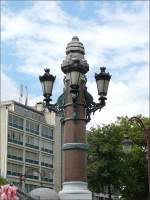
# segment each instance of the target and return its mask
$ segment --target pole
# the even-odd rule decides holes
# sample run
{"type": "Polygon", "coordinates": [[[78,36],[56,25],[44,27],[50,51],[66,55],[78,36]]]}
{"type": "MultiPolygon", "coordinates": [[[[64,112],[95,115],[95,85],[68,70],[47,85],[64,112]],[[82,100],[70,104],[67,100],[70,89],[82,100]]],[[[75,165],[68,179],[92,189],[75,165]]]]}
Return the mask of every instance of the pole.
{"type": "Polygon", "coordinates": [[[147,143],[147,147],[148,161],[148,176],[149,190],[149,198],[150,196],[150,127],[147,128],[146,127],[144,131],[147,143]]]}
{"type": "Polygon", "coordinates": [[[108,196],[109,200],[112,200],[111,195],[111,184],[109,182],[108,187],[108,196]]]}
{"type": "MultiPolygon", "coordinates": [[[[67,200],[65,199],[74,200],[92,200],[92,193],[88,190],[87,185],[87,175],[86,171],[87,159],[87,150],[88,146],[86,143],[86,124],[87,122],[85,112],[86,114],[86,100],[84,95],[86,84],[86,78],[81,78],[78,89],[74,90],[70,87],[71,83],[71,74],[69,77],[67,74],[65,81],[65,88],[66,92],[65,99],[64,111],[65,115],[64,122],[64,129],[63,148],[62,146],[63,152],[63,187],[59,194],[61,200],[67,200]]],[[[71,43],[68,44],[66,52],[67,52],[67,60],[63,61],[62,67],[65,71],[67,63],[68,71],[69,74],[69,69],[75,68],[78,65],[84,69],[84,75],[88,70],[87,65],[85,61],[83,62],[76,63],[76,56],[78,56],[78,59],[82,58],[84,61],[84,49],[82,44],[77,37],[72,39],[71,43]],[[68,65],[70,57],[75,57],[72,59],[72,63],[68,65]]]]}

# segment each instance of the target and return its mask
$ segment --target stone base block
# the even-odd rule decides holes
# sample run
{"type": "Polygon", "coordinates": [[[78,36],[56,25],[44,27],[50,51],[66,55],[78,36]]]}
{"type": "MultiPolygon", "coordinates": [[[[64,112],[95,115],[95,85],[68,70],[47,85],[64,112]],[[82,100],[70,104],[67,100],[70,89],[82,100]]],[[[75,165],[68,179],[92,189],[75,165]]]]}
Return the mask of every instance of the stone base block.
{"type": "Polygon", "coordinates": [[[62,191],[59,192],[59,196],[61,200],[92,200],[92,194],[88,189],[87,187],[87,183],[86,182],[74,181],[72,182],[65,182],[63,183],[63,187],[62,191]]]}

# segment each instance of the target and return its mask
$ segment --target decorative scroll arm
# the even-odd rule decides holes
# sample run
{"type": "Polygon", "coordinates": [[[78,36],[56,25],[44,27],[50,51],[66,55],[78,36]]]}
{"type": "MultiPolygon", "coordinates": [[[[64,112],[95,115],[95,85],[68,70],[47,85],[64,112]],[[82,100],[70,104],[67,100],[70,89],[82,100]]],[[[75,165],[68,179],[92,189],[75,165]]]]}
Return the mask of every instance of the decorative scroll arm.
{"type": "Polygon", "coordinates": [[[66,91],[64,91],[63,94],[60,95],[56,103],[55,104],[51,104],[49,100],[45,100],[44,107],[45,107],[51,112],[52,111],[61,116],[62,120],[64,117],[64,109],[65,101],[66,91]]]}
{"type": "Polygon", "coordinates": [[[87,92],[87,90],[85,87],[85,93],[84,91],[86,106],[85,104],[86,112],[86,119],[88,123],[91,119],[91,117],[90,117],[92,113],[94,114],[97,110],[101,111],[102,108],[106,105],[105,101],[107,98],[103,96],[102,95],[99,99],[100,102],[99,103],[95,103],[93,100],[93,98],[91,94],[87,92]]]}
{"type": "Polygon", "coordinates": [[[145,130],[145,126],[140,118],[134,116],[134,117],[129,118],[126,124],[126,130],[128,130],[128,127],[129,123],[136,123],[144,132],[145,130]]]}

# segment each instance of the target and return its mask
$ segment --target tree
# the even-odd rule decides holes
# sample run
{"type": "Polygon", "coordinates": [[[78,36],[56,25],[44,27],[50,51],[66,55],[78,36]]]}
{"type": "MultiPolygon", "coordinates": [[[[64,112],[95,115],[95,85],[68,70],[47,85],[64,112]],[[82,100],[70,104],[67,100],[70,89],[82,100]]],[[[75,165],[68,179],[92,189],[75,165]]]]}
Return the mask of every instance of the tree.
{"type": "MultiPolygon", "coordinates": [[[[130,138],[133,142],[132,150],[130,154],[128,155],[124,155],[123,159],[124,163],[124,172],[122,176],[122,181],[121,179],[122,185],[121,192],[124,199],[129,200],[139,200],[144,199],[144,200],[148,199],[148,168],[146,156],[146,141],[145,139],[143,130],[138,126],[138,124],[129,123],[128,126],[128,134],[130,138]]],[[[146,127],[150,127],[150,123],[149,118],[142,117],[141,115],[137,116],[137,117],[141,119],[145,126],[146,127]]],[[[124,120],[126,121],[129,119],[122,119],[120,122],[124,120]]]]}
{"type": "Polygon", "coordinates": [[[0,186],[4,185],[8,183],[6,179],[4,179],[1,175],[0,178],[0,186]]]}
{"type": "Polygon", "coordinates": [[[120,182],[120,177],[122,173],[122,165],[121,156],[122,152],[121,145],[121,141],[122,137],[121,136],[119,127],[113,124],[109,125],[105,125],[102,127],[98,126],[97,128],[92,128],[89,134],[88,135],[88,142],[90,146],[88,153],[88,175],[89,185],[92,191],[97,192],[104,192],[105,188],[107,188],[109,196],[109,199],[111,199],[112,188],[112,185],[115,190],[119,190],[120,182]]]}
{"type": "MultiPolygon", "coordinates": [[[[125,155],[122,150],[121,142],[123,139],[125,132],[125,124],[129,118],[126,117],[121,117],[114,123],[108,125],[98,126],[96,128],[92,128],[88,134],[87,139],[90,147],[88,151],[88,181],[90,188],[93,192],[103,192],[106,187],[110,199],[113,192],[112,189],[119,191],[122,195],[122,199],[131,200],[137,200],[146,199],[148,195],[148,189],[147,166],[147,162],[145,156],[145,142],[143,133],[136,124],[129,125],[129,129],[128,133],[133,142],[133,146],[132,153],[128,155],[125,155]]],[[[149,126],[149,119],[139,116],[145,124],[149,126]]]]}

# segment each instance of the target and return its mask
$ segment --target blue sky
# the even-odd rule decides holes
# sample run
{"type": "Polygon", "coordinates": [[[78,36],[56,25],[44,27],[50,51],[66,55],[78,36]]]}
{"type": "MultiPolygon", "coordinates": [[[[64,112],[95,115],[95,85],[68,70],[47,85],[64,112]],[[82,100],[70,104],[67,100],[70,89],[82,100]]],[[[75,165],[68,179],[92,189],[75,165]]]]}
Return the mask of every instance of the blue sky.
{"type": "Polygon", "coordinates": [[[99,72],[100,66],[106,66],[108,71],[112,74],[112,79],[109,87],[107,105],[101,112],[97,112],[89,125],[90,126],[103,123],[107,123],[115,121],[117,116],[122,116],[126,115],[131,116],[138,114],[149,116],[149,55],[149,38],[148,34],[149,30],[148,13],[149,1],[123,1],[2,1],[1,6],[1,46],[2,50],[1,61],[1,83],[2,81],[1,92],[2,100],[19,99],[19,88],[21,84],[28,87],[29,95],[29,104],[32,105],[36,102],[42,100],[42,92],[38,77],[46,67],[50,67],[52,72],[57,78],[54,86],[53,97],[54,103],[62,91],[63,85],[63,74],[60,66],[65,56],[65,49],[67,44],[74,35],[78,35],[79,39],[84,45],[86,53],[85,57],[90,66],[90,70],[87,75],[88,81],[87,85],[89,90],[93,95],[96,102],[98,99],[94,76],[95,72],[99,72]]]}

